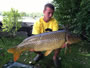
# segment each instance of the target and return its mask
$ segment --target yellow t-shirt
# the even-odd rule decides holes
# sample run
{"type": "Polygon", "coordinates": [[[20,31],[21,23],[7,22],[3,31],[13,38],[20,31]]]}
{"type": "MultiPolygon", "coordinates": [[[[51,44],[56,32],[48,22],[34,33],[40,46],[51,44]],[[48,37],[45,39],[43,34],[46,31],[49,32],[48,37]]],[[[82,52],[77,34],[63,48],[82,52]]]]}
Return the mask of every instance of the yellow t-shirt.
{"type": "Polygon", "coordinates": [[[59,23],[55,20],[57,19],[51,18],[49,22],[46,22],[42,19],[44,18],[42,17],[37,21],[35,22],[33,27],[32,34],[40,34],[46,32],[45,29],[49,29],[48,28],[53,30],[51,31],[57,31],[59,29],[58,24],[59,23]]]}

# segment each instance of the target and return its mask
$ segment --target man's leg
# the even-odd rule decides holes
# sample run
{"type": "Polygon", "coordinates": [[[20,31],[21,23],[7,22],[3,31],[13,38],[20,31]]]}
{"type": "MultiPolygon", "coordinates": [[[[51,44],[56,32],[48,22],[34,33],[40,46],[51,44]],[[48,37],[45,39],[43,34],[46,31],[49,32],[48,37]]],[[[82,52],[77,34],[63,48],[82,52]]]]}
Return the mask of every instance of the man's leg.
{"type": "Polygon", "coordinates": [[[61,58],[60,60],[59,57],[60,49],[56,49],[54,52],[53,60],[56,67],[56,68],[61,67],[61,60],[60,62],[61,58]]]}
{"type": "Polygon", "coordinates": [[[42,52],[34,52],[37,54],[35,58],[31,61],[31,64],[37,64],[35,63],[39,62],[39,60],[41,60],[44,56],[42,52]]]}

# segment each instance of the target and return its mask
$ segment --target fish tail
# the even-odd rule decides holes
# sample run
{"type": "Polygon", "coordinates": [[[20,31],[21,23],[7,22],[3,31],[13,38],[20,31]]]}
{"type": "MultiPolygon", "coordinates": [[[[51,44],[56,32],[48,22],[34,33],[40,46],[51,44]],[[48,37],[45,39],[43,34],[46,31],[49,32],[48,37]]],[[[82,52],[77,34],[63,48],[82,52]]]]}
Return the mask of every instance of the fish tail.
{"type": "Polygon", "coordinates": [[[17,61],[19,59],[21,52],[15,52],[13,58],[14,56],[14,61],[17,61]]]}
{"type": "Polygon", "coordinates": [[[10,48],[9,50],[8,48],[8,53],[15,53],[16,49],[17,48],[10,48]]]}
{"type": "Polygon", "coordinates": [[[14,60],[15,61],[17,61],[19,59],[21,52],[22,51],[16,51],[16,48],[12,48],[8,49],[8,52],[13,54],[14,60]]]}

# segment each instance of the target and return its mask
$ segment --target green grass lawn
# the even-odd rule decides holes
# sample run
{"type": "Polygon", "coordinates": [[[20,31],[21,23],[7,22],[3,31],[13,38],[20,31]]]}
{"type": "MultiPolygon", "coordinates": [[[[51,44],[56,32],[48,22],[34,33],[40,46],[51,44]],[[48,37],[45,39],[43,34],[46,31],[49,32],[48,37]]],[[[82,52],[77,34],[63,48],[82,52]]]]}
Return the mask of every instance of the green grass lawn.
{"type": "MultiPolygon", "coordinates": [[[[83,44],[84,43],[80,44],[82,43],[78,44],[75,44],[71,46],[72,50],[71,53],[64,54],[64,49],[62,49],[60,53],[60,57],[62,58],[61,63],[62,68],[90,68],[90,53],[89,55],[90,52],[88,50],[90,49],[86,48],[85,50],[86,45],[83,50],[82,46],[83,44]]],[[[15,46],[19,44],[25,37],[17,37],[13,38],[3,38],[4,42],[4,44],[0,38],[0,68],[2,68],[3,65],[8,62],[13,60],[13,55],[7,52],[7,49],[15,46]]],[[[53,52],[48,56],[46,57],[36,64],[36,65],[40,65],[41,67],[42,68],[55,68],[53,62],[52,58],[53,56],[53,52]]],[[[20,59],[16,62],[24,63],[25,64],[29,64],[29,63],[36,55],[36,54],[32,52],[26,51],[25,53],[24,51],[20,57],[20,59]]],[[[88,44],[87,46],[89,46],[88,44]]]]}

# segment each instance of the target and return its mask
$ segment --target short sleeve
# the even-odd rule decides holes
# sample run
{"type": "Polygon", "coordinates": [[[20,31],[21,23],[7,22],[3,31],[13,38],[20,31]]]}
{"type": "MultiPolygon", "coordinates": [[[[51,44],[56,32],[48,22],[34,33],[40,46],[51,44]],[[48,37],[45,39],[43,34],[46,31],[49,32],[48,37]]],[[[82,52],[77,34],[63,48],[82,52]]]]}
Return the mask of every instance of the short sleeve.
{"type": "Polygon", "coordinates": [[[39,21],[38,21],[34,23],[32,31],[32,34],[40,34],[40,26],[39,21]]]}

